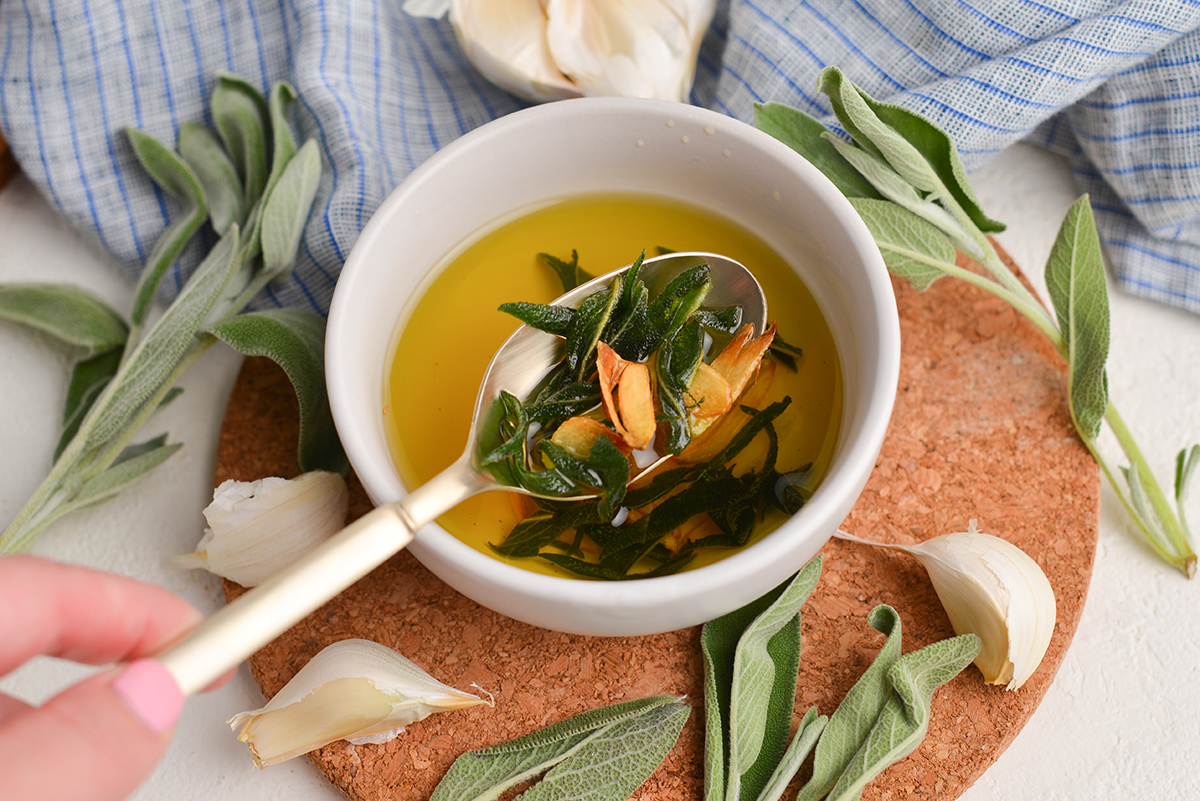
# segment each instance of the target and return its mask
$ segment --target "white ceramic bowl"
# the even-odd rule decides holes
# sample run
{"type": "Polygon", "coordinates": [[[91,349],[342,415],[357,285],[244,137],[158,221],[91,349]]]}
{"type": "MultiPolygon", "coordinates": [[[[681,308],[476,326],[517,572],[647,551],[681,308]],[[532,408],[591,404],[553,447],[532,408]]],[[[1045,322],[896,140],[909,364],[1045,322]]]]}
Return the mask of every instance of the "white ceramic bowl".
{"type": "Polygon", "coordinates": [[[873,468],[887,428],[898,380],[900,338],[897,312],[888,275],[870,233],[845,199],[819,171],[789,148],[751,126],[705,109],[668,102],[617,98],[564,100],[513,113],[461,137],[421,165],[380,205],[353,248],[337,283],[328,322],[326,350],[327,381],[334,420],[354,469],[375,504],[397,501],[407,493],[393,462],[381,412],[390,349],[406,303],[448,253],[521,208],[560,197],[597,192],[645,192],[674,197],[711,209],[753,231],[790,263],[811,290],[832,328],[844,382],[844,408],[836,452],[828,474],[805,506],[784,525],[754,545],[715,564],[672,576],[624,582],[594,582],[535,574],[497,561],[459,541],[435,523],[423,528],[409,548],[422,563],[451,586],[485,606],[516,619],[550,629],[589,635],[643,635],[696,625],[747,604],[789,577],[816,553],[852,508],[873,468]]]}

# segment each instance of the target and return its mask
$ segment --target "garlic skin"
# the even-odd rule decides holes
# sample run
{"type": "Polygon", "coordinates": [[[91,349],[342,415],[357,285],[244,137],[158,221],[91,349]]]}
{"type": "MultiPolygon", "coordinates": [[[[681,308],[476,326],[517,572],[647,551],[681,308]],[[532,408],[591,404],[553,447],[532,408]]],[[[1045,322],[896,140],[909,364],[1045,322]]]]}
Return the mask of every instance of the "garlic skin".
{"type": "Polygon", "coordinates": [[[345,481],[338,473],[312,471],[290,480],[272,477],[250,482],[226,481],[216,488],[213,500],[203,513],[209,525],[194,553],[172,557],[169,563],[182,568],[202,568],[247,587],[257,586],[342,529],[345,525],[349,496],[345,481]]]}
{"type": "Polygon", "coordinates": [[[685,0],[549,0],[547,4],[547,37],[551,53],[558,68],[578,82],[585,96],[625,96],[683,101],[691,88],[700,44],[715,9],[715,2],[689,2],[685,0]]]}
{"type": "Polygon", "coordinates": [[[407,0],[402,10],[413,16],[439,18],[447,12],[465,54],[488,80],[522,98],[537,102],[580,96],[628,96],[684,101],[691,89],[700,45],[714,14],[717,0],[407,0]]]}
{"type": "Polygon", "coordinates": [[[310,660],[263,708],[236,714],[227,721],[241,742],[246,742],[259,769],[294,758],[342,738],[356,744],[386,742],[396,737],[406,726],[435,712],[466,708],[488,701],[442,684],[394,650],[365,639],[345,639],[326,647],[310,660]]]}
{"type": "Polygon", "coordinates": [[[988,684],[1005,684],[1008,690],[1018,690],[1034,672],[1044,656],[1053,633],[1056,617],[1056,604],[1053,590],[1044,572],[1024,551],[1004,539],[979,532],[975,520],[971,520],[967,531],[942,535],[912,546],[878,543],[838,531],[836,537],[904,552],[918,559],[925,568],[957,634],[974,633],[982,639],[982,649],[974,661],[988,684]]]}

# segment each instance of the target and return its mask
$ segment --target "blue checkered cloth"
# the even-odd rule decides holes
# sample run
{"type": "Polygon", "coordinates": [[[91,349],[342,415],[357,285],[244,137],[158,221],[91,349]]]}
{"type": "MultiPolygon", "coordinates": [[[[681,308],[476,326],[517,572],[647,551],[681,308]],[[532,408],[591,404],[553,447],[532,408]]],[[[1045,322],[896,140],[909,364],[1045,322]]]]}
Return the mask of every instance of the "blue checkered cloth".
{"type": "MultiPolygon", "coordinates": [[[[371,212],[408,173],[438,149],[468,131],[523,104],[490,84],[465,59],[446,20],[415,19],[400,11],[401,0],[174,0],[0,0],[0,126],[25,174],[60,211],[135,274],[174,210],[142,173],[119,129],[132,125],[171,143],[183,122],[208,118],[208,98],[217,72],[232,71],[262,88],[283,79],[298,89],[297,122],[302,137],[317,137],[327,165],[294,278],[259,301],[259,305],[302,305],[325,311],[340,267],[371,212]]],[[[1081,190],[1090,193],[1113,272],[1123,289],[1200,313],[1200,0],[752,0],[722,0],[702,48],[691,101],[749,122],[756,101],[779,101],[823,117],[831,110],[814,88],[821,67],[835,64],[872,96],[911,107],[951,132],[971,170],[1015,142],[1032,141],[1068,155],[1081,190]]],[[[177,290],[201,249],[197,244],[175,267],[164,293],[177,290]]]]}

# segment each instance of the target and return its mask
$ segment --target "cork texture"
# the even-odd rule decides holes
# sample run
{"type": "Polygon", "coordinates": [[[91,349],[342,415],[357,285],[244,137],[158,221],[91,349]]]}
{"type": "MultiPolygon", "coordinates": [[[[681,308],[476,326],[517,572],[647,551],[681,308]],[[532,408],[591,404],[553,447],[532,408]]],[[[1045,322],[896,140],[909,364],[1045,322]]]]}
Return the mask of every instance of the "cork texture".
{"type": "MultiPolygon", "coordinates": [[[[1016,693],[985,685],[973,665],[936,693],[928,735],[915,752],[881,774],[864,790],[863,799],[953,799],[974,782],[1013,740],[1047,692],[1076,628],[1089,583],[1096,546],[1100,492],[1098,470],[1072,428],[1066,405],[1064,364],[1039,333],[1001,301],[960,281],[941,280],[923,295],[894,279],[902,332],[902,369],[891,426],[867,488],[842,527],[865,538],[910,543],[967,527],[969,521],[1017,544],[1044,568],[1055,591],[1058,606],[1055,633],[1039,671],[1016,693]]],[[[704,709],[699,627],[638,638],[589,638],[546,631],[513,621],[476,604],[446,586],[403,552],[252,657],[249,668],[268,699],[323,647],[347,637],[364,637],[397,649],[445,683],[468,690],[473,683],[495,694],[496,706],[432,715],[385,745],[330,744],[308,756],[332,783],[355,801],[407,801],[427,798],[454,758],[466,750],[495,744],[597,706],[658,693],[686,695],[694,710],[677,744],[658,771],[632,797],[645,800],[702,799],[704,709]]],[[[876,654],[884,638],[865,623],[870,608],[887,602],[901,613],[905,653],[954,634],[922,567],[908,556],[832,539],[826,546],[823,576],[803,611],[803,650],[793,722],[812,706],[829,715],[876,654]]],[[[220,439],[215,481],[296,475],[297,405],[286,377],[268,360],[247,358],[235,386],[220,439]]],[[[362,515],[370,506],[353,476],[351,516],[362,515]]],[[[243,590],[226,581],[230,599],[243,590]]]]}

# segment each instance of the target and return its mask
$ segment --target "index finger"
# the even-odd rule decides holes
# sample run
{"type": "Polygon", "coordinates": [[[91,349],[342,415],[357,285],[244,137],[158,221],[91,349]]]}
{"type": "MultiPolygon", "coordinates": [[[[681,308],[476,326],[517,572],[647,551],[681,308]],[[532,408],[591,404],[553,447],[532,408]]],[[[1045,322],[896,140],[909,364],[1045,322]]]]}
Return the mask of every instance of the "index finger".
{"type": "Polygon", "coordinates": [[[88,664],[102,664],[133,659],[155,653],[199,622],[201,615],[186,602],[162,588],[116,575],[28,556],[4,556],[0,558],[0,621],[4,621],[4,636],[0,638],[0,675],[6,674],[35,655],[46,655],[88,664]]]}

